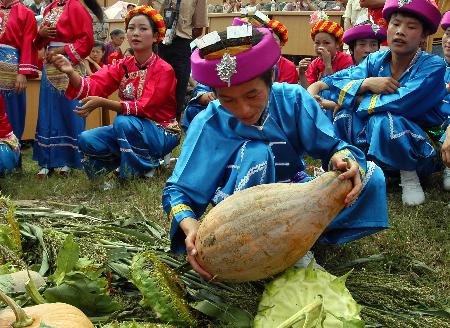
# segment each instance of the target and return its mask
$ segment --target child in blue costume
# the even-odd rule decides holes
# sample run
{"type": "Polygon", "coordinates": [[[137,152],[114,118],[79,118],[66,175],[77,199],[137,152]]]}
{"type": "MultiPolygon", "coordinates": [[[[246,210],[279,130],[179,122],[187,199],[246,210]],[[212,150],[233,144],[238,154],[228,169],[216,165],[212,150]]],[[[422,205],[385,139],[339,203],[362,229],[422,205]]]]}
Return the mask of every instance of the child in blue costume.
{"type": "MultiPolygon", "coordinates": [[[[443,100],[442,105],[442,110],[447,117],[447,120],[444,124],[444,126],[448,126],[450,122],[450,11],[447,11],[443,16],[441,23],[441,27],[445,30],[442,39],[442,43],[443,51],[447,67],[444,80],[446,84],[447,94],[443,100]]],[[[450,128],[447,128],[446,135],[442,136],[441,142],[443,142],[442,151],[442,156],[443,162],[445,166],[443,174],[443,186],[445,191],[450,191],[450,128]]]]}
{"type": "Polygon", "coordinates": [[[299,85],[273,83],[273,66],[279,58],[280,50],[269,30],[262,28],[252,32],[250,26],[240,26],[237,31],[230,30],[229,36],[213,32],[203,37],[199,44],[205,43],[203,48],[195,50],[191,57],[193,78],[214,88],[217,99],[196,117],[188,131],[179,160],[163,191],[163,205],[171,223],[170,233],[172,250],[178,252],[187,251],[188,259],[195,270],[208,279],[212,276],[200,267],[195,259],[196,250],[194,243],[199,224],[198,220],[205,211],[209,203],[217,204],[231,194],[256,185],[278,182],[297,182],[297,173],[305,169],[303,158],[306,153],[321,159],[324,167],[330,170],[347,168],[346,160],[351,161],[350,169],[341,175],[342,179],[350,179],[354,187],[345,200],[347,206],[333,221],[321,237],[320,242],[335,244],[349,242],[379,231],[388,227],[384,176],[380,168],[371,162],[367,162],[361,151],[337,138],[330,123],[314,99],[299,85]],[[250,35],[252,42],[250,49],[239,47],[241,40],[247,40],[250,35]],[[246,37],[237,41],[229,39],[237,34],[246,37]],[[243,32],[245,28],[250,29],[249,35],[243,32]],[[236,45],[239,53],[233,52],[236,45]]]}
{"type": "Polygon", "coordinates": [[[422,0],[387,0],[383,12],[384,18],[389,22],[387,35],[390,51],[372,53],[358,65],[336,75],[324,77],[322,81],[329,86],[331,98],[337,105],[337,110],[352,108],[357,119],[353,123],[341,124],[342,130],[352,124],[352,143],[365,152],[367,157],[388,171],[400,171],[403,203],[409,205],[422,204],[426,199],[419,180],[419,175],[425,176],[441,169],[441,164],[435,146],[439,139],[436,135],[436,131],[440,130],[445,118],[440,105],[446,93],[444,85],[445,63],[441,58],[421,51],[420,47],[429,34],[433,34],[437,30],[440,20],[440,11],[432,1],[422,0]]]}

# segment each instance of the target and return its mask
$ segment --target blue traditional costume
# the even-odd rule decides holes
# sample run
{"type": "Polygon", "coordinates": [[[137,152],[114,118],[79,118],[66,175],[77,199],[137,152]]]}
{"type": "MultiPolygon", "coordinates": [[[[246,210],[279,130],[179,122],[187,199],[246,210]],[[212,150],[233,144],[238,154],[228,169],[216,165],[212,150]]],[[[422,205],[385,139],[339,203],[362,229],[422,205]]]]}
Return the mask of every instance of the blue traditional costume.
{"type": "Polygon", "coordinates": [[[365,78],[372,77],[391,77],[390,63],[391,51],[372,53],[359,65],[339,74],[327,76],[322,79],[330,88],[331,99],[347,110],[338,112],[335,119],[335,126],[347,140],[365,152],[370,160],[374,161],[387,170],[416,170],[423,174],[430,174],[438,168],[436,160],[436,151],[431,140],[426,131],[440,127],[445,117],[440,109],[441,101],[445,94],[445,90],[443,82],[445,69],[442,59],[438,57],[419,50],[409,67],[399,79],[400,87],[395,94],[364,94],[359,105],[355,104],[359,96],[357,92],[365,78]],[[425,97],[422,90],[432,90],[436,92],[433,97],[425,97]],[[356,120],[352,121],[354,114],[350,111],[355,108],[356,120]]]}
{"type": "Polygon", "coordinates": [[[199,113],[208,106],[203,105],[199,103],[199,98],[203,95],[213,91],[213,89],[198,82],[196,86],[195,86],[192,98],[187,105],[182,117],[181,126],[186,133],[192,121],[196,116],[199,113]]]}
{"type": "MultiPolygon", "coordinates": [[[[449,50],[445,48],[449,47],[450,39],[450,11],[448,11],[442,16],[441,26],[444,30],[444,34],[442,40],[442,46],[445,55],[447,52],[446,59],[446,71],[444,80],[446,85],[447,93],[445,97],[442,102],[441,109],[444,114],[447,118],[443,125],[443,130],[447,129],[450,124],[450,64],[448,54],[449,50]]],[[[443,172],[443,186],[444,190],[450,191],[450,168],[446,167],[443,172]]],[[[443,144],[446,138],[446,134],[445,133],[441,138],[440,142],[443,144]]]]}
{"type": "MultiPolygon", "coordinates": [[[[124,178],[135,176],[144,176],[160,165],[160,159],[173,150],[178,144],[180,132],[176,118],[176,81],[175,74],[171,66],[154,53],[143,65],[139,64],[134,56],[128,56],[119,60],[115,63],[104,67],[89,77],[81,78],[81,84],[76,88],[70,84],[65,95],[71,99],[80,99],[90,96],[107,97],[118,89],[122,111],[114,120],[113,124],[109,126],[96,128],[82,133],[79,138],[79,146],[84,156],[83,166],[89,178],[94,178],[107,173],[119,167],[120,176],[124,178]]],[[[129,12],[125,20],[126,27],[133,16],[141,14],[149,16],[158,27],[158,42],[163,39],[165,28],[163,18],[151,6],[139,6],[129,12]]]]}
{"type": "MultiPolygon", "coordinates": [[[[67,76],[60,72],[51,64],[45,64],[40,87],[39,109],[33,155],[33,159],[37,161],[40,167],[48,169],[63,167],[81,168],[81,153],[78,147],[78,137],[85,127],[85,119],[75,114],[73,110],[82,104],[77,100],[70,100],[63,96],[69,82],[67,76]]],[[[56,35],[54,39],[43,38],[38,34],[35,43],[38,48],[47,47],[48,50],[63,48],[68,58],[76,67],[80,74],[85,75],[85,68],[79,63],[89,55],[94,44],[92,18],[87,9],[77,0],[56,0],[45,8],[43,22],[39,28],[42,29],[47,26],[56,27],[56,35]]]]}
{"type": "MultiPolygon", "coordinates": [[[[305,168],[303,157],[307,153],[316,158],[320,158],[325,168],[333,169],[329,159],[335,154],[339,153],[358,161],[363,182],[363,191],[353,205],[345,209],[335,218],[321,238],[322,243],[345,243],[379,231],[388,227],[384,177],[382,171],[374,163],[366,162],[363,153],[356,148],[338,139],[334,134],[332,125],[322,112],[314,99],[303,89],[297,85],[274,83],[271,89],[267,105],[257,125],[245,125],[223,107],[219,101],[211,102],[206,110],[202,111],[192,123],[182,147],[182,152],[172,175],[168,180],[163,192],[163,205],[171,223],[170,233],[172,251],[184,252],[184,234],[180,227],[180,222],[187,217],[199,219],[205,211],[209,203],[215,205],[233,193],[256,185],[278,182],[298,182],[297,173],[305,168]]],[[[249,50],[232,57],[225,54],[221,60],[207,60],[199,57],[199,50],[195,51],[191,58],[194,79],[214,87],[236,85],[255,79],[270,68],[278,59],[280,52],[271,47],[271,41],[276,45],[267,29],[258,29],[264,34],[263,40],[249,50]],[[254,57],[261,58],[261,62],[250,70],[248,63],[254,57]],[[214,65],[217,65],[221,81],[216,75],[214,65]],[[231,62],[230,70],[222,68],[231,62]],[[233,61],[238,64],[233,67],[233,61]],[[257,54],[264,53],[265,57],[257,54]]]]}
{"type": "Polygon", "coordinates": [[[1,95],[0,96],[0,177],[2,177],[7,173],[11,172],[19,165],[20,155],[20,144],[18,139],[14,134],[11,126],[8,120],[5,108],[5,104],[1,95]]]}
{"type": "MultiPolygon", "coordinates": [[[[442,169],[435,143],[440,139],[439,131],[445,119],[440,104],[446,93],[444,82],[445,66],[443,59],[422,51],[418,48],[408,67],[397,80],[401,84],[394,94],[374,94],[367,92],[361,95],[358,92],[364,80],[370,77],[392,77],[391,66],[392,50],[371,54],[357,66],[322,79],[330,88],[328,96],[343,110],[337,113],[335,120],[335,128],[339,131],[339,135],[365,152],[368,159],[375,162],[387,171],[400,171],[402,182],[404,203],[411,205],[421,204],[424,200],[424,194],[417,176],[425,176],[442,169]],[[427,97],[430,90],[433,90],[433,97],[427,97]]],[[[382,12],[387,20],[395,10],[412,13],[417,17],[423,18],[423,25],[428,27],[432,32],[436,31],[440,16],[439,9],[426,0],[415,0],[400,7],[396,0],[388,0],[382,12]]]]}

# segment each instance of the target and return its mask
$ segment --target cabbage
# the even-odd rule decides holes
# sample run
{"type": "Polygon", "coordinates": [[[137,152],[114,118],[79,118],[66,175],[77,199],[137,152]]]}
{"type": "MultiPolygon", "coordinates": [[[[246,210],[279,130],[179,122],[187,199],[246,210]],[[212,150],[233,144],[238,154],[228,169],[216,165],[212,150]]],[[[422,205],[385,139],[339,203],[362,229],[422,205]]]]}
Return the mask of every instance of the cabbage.
{"type": "Polygon", "coordinates": [[[341,277],[336,277],[325,271],[313,269],[313,261],[306,268],[291,268],[267,285],[260,301],[257,314],[254,320],[254,328],[285,328],[289,327],[298,328],[363,328],[364,324],[359,315],[361,308],[355,301],[344,284],[349,273],[341,277]]]}

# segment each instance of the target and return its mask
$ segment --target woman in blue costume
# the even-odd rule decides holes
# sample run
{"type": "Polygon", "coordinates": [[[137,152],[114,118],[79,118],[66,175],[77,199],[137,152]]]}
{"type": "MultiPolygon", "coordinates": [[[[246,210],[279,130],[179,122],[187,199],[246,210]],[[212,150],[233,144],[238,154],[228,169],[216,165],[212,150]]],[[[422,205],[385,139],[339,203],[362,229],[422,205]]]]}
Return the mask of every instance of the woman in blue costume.
{"type": "Polygon", "coordinates": [[[179,160],[163,191],[163,205],[171,223],[170,233],[172,250],[178,252],[187,251],[188,259],[193,267],[206,278],[211,278],[210,274],[204,271],[195,260],[196,251],[193,243],[199,226],[198,220],[205,211],[209,203],[215,205],[233,193],[256,185],[278,182],[301,182],[309,179],[296,173],[305,169],[303,158],[306,153],[315,158],[321,158],[324,168],[337,169],[346,167],[346,158],[351,162],[350,170],[342,174],[341,178],[352,180],[354,187],[345,200],[347,207],[335,218],[321,238],[321,242],[335,244],[349,242],[376,232],[388,227],[384,176],[380,168],[371,162],[367,162],[361,151],[337,138],[334,134],[332,126],[314,99],[299,85],[273,83],[273,66],[280,57],[280,49],[268,30],[263,28],[251,31],[251,27],[243,26],[229,30],[230,39],[225,33],[212,32],[202,38],[203,48],[195,50],[191,57],[193,77],[201,83],[213,87],[218,101],[211,102],[207,109],[198,114],[187,133],[179,160]],[[239,45],[251,36],[252,43],[251,49],[243,50],[239,45]],[[238,41],[231,39],[234,34],[244,37],[238,41]],[[239,53],[232,52],[237,44],[239,53]],[[234,55],[223,51],[223,47],[234,55]]]}
{"type": "Polygon", "coordinates": [[[445,116],[441,109],[441,101],[446,93],[444,84],[445,64],[441,58],[421,51],[420,47],[428,36],[437,30],[440,20],[440,11],[432,1],[422,0],[387,0],[382,14],[389,23],[387,34],[390,51],[372,53],[360,64],[347,70],[338,76],[326,76],[322,81],[330,87],[330,94],[338,109],[343,108],[353,108],[360,124],[353,123],[353,143],[367,154],[366,156],[388,171],[400,171],[403,203],[409,205],[423,204],[425,196],[419,180],[419,175],[426,176],[442,168],[435,148],[445,116]]]}
{"type": "MultiPolygon", "coordinates": [[[[441,23],[441,27],[445,30],[442,39],[442,43],[443,51],[447,67],[446,68],[445,78],[444,80],[446,84],[447,94],[442,103],[442,110],[447,117],[447,120],[444,124],[445,126],[449,126],[450,120],[450,11],[447,11],[443,16],[441,23]]],[[[448,127],[446,135],[442,136],[441,142],[443,142],[442,151],[442,156],[443,162],[445,166],[443,174],[443,189],[450,192],[450,127],[448,127]]]]}

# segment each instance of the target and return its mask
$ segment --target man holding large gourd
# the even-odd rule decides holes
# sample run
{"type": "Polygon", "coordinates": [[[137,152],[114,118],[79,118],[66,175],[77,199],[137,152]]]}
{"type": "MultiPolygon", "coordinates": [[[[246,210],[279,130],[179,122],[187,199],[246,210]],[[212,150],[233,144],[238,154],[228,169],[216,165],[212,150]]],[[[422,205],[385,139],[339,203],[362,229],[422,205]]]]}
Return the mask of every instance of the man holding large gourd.
{"type": "MultiPolygon", "coordinates": [[[[273,83],[273,67],[280,57],[280,50],[269,29],[244,26],[228,27],[226,32],[211,32],[196,42],[198,47],[191,56],[193,79],[213,88],[217,99],[194,119],[188,131],[179,160],[163,191],[163,205],[171,222],[172,251],[181,252],[187,251],[188,259],[194,269],[209,280],[213,276],[201,267],[195,257],[197,251],[194,244],[199,225],[198,220],[205,211],[209,203],[216,205],[229,196],[253,186],[278,182],[304,182],[310,179],[302,172],[306,167],[303,158],[305,153],[322,160],[323,166],[329,170],[343,170],[338,179],[352,181],[352,187],[344,200],[346,206],[328,226],[318,241],[331,244],[346,243],[379,231],[388,227],[384,175],[374,163],[366,161],[362,152],[336,137],[331,124],[314,99],[301,86],[282,83],[273,83]]],[[[251,203],[244,210],[250,212],[254,206],[265,206],[260,203],[251,203]]],[[[271,220],[265,217],[254,218],[255,229],[259,220],[271,220]]],[[[318,201],[312,197],[309,201],[313,204],[318,201]]],[[[253,236],[246,236],[249,243],[253,236]]],[[[290,199],[291,195],[285,194],[286,199],[290,199]]],[[[281,235],[277,242],[283,240],[281,235]]]]}

